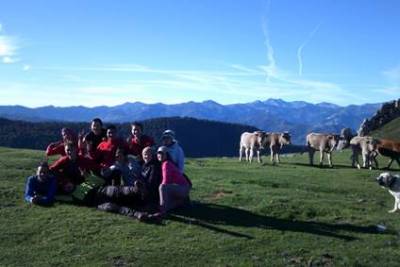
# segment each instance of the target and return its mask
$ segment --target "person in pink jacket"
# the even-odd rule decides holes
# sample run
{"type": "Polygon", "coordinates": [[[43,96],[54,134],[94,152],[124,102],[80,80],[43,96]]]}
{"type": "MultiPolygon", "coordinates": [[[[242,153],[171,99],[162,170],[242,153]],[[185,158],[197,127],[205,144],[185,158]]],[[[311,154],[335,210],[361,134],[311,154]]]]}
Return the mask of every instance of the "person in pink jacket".
{"type": "Polygon", "coordinates": [[[161,162],[162,176],[162,180],[159,189],[160,201],[159,212],[149,215],[149,218],[157,219],[161,219],[170,210],[178,207],[184,204],[186,199],[188,199],[191,185],[175,164],[171,159],[168,150],[167,146],[160,146],[157,151],[157,159],[161,162]]]}

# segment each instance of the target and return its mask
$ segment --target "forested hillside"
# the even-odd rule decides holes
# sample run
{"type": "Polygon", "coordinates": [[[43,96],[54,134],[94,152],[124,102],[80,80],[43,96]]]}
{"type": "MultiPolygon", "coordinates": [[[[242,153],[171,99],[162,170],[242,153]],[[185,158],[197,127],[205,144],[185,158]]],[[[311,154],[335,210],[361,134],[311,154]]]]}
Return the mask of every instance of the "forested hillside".
{"type": "MultiPolygon", "coordinates": [[[[257,128],[245,125],[226,123],[188,118],[183,118],[173,117],[171,118],[164,118],[152,119],[143,121],[144,129],[145,133],[151,136],[158,142],[162,133],[165,129],[171,129],[175,131],[177,139],[183,147],[187,156],[192,157],[219,156],[230,156],[237,155],[239,147],[239,142],[240,134],[245,131],[255,131],[257,128]]],[[[79,133],[82,129],[89,132],[89,123],[57,122],[37,122],[37,123],[21,121],[16,121],[0,118],[0,146],[4,146],[16,148],[27,148],[44,150],[50,142],[61,140],[60,132],[61,128],[68,127],[79,133]]],[[[130,123],[124,123],[122,124],[115,124],[119,131],[121,137],[126,138],[130,133],[130,123]]]]}

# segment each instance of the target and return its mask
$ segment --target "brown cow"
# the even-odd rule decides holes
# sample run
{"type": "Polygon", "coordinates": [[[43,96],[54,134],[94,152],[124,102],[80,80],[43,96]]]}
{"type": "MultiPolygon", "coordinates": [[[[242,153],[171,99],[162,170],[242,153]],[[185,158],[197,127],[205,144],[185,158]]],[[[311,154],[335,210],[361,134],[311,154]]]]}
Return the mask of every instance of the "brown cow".
{"type": "Polygon", "coordinates": [[[260,131],[256,131],[252,133],[246,132],[242,133],[240,140],[239,161],[241,161],[243,152],[245,152],[246,161],[248,161],[251,163],[254,155],[254,151],[258,152],[257,153],[257,158],[259,163],[261,163],[260,153],[260,149],[264,148],[266,143],[267,135],[265,132],[260,131]]]}
{"type": "Polygon", "coordinates": [[[280,163],[279,153],[283,146],[285,145],[289,145],[291,142],[291,137],[288,131],[283,133],[267,133],[268,137],[267,135],[266,146],[268,146],[269,144],[270,150],[270,159],[272,164],[280,163]]]}
{"type": "Polygon", "coordinates": [[[321,167],[323,165],[324,153],[326,153],[328,157],[329,166],[332,167],[331,154],[332,152],[335,148],[339,140],[339,135],[324,133],[311,133],[306,136],[306,144],[308,148],[309,153],[310,165],[313,165],[313,159],[315,151],[320,151],[320,163],[321,167]]]}
{"type": "Polygon", "coordinates": [[[387,167],[389,169],[395,159],[398,164],[400,167],[400,142],[395,141],[387,139],[379,139],[377,146],[378,153],[383,156],[385,156],[391,158],[391,159],[387,167]]]}

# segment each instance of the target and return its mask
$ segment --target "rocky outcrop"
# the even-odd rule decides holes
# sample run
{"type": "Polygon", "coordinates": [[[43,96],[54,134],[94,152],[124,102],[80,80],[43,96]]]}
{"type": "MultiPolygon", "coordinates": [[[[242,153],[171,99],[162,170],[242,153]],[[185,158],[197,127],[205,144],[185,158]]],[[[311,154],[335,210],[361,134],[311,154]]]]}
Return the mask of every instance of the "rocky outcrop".
{"type": "Polygon", "coordinates": [[[400,99],[384,103],[380,109],[378,109],[374,116],[369,119],[364,119],[364,120],[360,126],[359,130],[357,132],[359,136],[363,136],[367,135],[371,132],[381,127],[392,120],[397,118],[400,117],[400,99]]]}

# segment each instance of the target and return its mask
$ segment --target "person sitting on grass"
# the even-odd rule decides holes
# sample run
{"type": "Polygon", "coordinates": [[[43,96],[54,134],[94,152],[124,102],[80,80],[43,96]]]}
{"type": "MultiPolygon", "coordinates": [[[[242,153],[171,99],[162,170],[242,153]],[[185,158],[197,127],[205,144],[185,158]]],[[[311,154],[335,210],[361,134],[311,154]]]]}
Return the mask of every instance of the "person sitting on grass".
{"type": "Polygon", "coordinates": [[[116,151],[118,148],[122,148],[126,150],[126,144],[123,140],[119,138],[117,134],[117,130],[116,126],[110,124],[107,128],[106,133],[107,139],[101,142],[98,146],[96,150],[96,162],[100,163],[102,169],[103,168],[107,168],[114,164],[115,160],[116,151]]]}
{"type": "Polygon", "coordinates": [[[169,152],[170,158],[175,164],[178,168],[183,175],[184,171],[184,153],[182,147],[177,143],[179,142],[175,139],[175,135],[174,131],[170,130],[165,130],[162,135],[161,139],[162,141],[162,145],[167,147],[169,152]]]}
{"type": "Polygon", "coordinates": [[[147,202],[150,206],[158,206],[159,200],[159,188],[161,181],[161,167],[160,163],[156,158],[151,147],[145,147],[142,152],[142,157],[144,162],[142,167],[141,176],[147,188],[148,193],[147,202]]]}
{"type": "Polygon", "coordinates": [[[57,177],[57,181],[59,192],[67,194],[71,193],[74,189],[76,185],[81,184],[85,180],[85,176],[88,172],[93,171],[94,173],[98,173],[101,167],[92,160],[81,155],[78,155],[76,146],[72,143],[67,143],[65,146],[65,150],[66,156],[64,156],[59,159],[50,166],[50,171],[57,177]]]}
{"type": "Polygon", "coordinates": [[[106,139],[106,131],[103,127],[103,123],[101,119],[99,118],[94,118],[91,122],[91,131],[84,136],[82,142],[83,143],[81,146],[84,151],[83,155],[84,154],[94,158],[97,147],[102,141],[106,139]]]}
{"type": "Polygon", "coordinates": [[[129,157],[126,154],[124,149],[118,148],[115,155],[116,160],[115,160],[114,164],[109,167],[102,170],[102,175],[107,181],[110,180],[112,185],[119,185],[121,181],[123,186],[133,186],[135,181],[140,178],[141,167],[139,162],[134,159],[129,157]]]}
{"type": "Polygon", "coordinates": [[[66,142],[68,142],[72,143],[76,146],[78,146],[78,138],[76,134],[69,128],[62,128],[61,132],[62,140],[55,142],[49,144],[46,150],[46,157],[54,155],[58,155],[65,156],[65,150],[64,146],[66,142]]]}
{"type": "Polygon", "coordinates": [[[140,157],[142,156],[142,152],[144,148],[150,146],[148,147],[154,146],[155,143],[152,137],[143,134],[143,126],[141,123],[137,122],[133,122],[131,125],[131,134],[128,138],[127,140],[128,146],[128,154],[130,154],[136,157],[140,157]]]}
{"type": "Polygon", "coordinates": [[[47,162],[41,162],[37,168],[36,175],[28,177],[25,190],[25,194],[24,196],[26,201],[32,204],[43,205],[50,205],[54,202],[54,198],[56,191],[56,178],[49,173],[49,167],[47,162]]]}
{"type": "Polygon", "coordinates": [[[170,210],[184,205],[186,200],[189,199],[189,193],[191,188],[191,184],[188,180],[172,161],[169,152],[168,148],[165,146],[160,146],[157,151],[157,159],[161,162],[162,170],[162,179],[161,183],[159,187],[159,194],[160,200],[159,211],[153,214],[149,215],[149,219],[162,219],[166,214],[170,210]]]}

